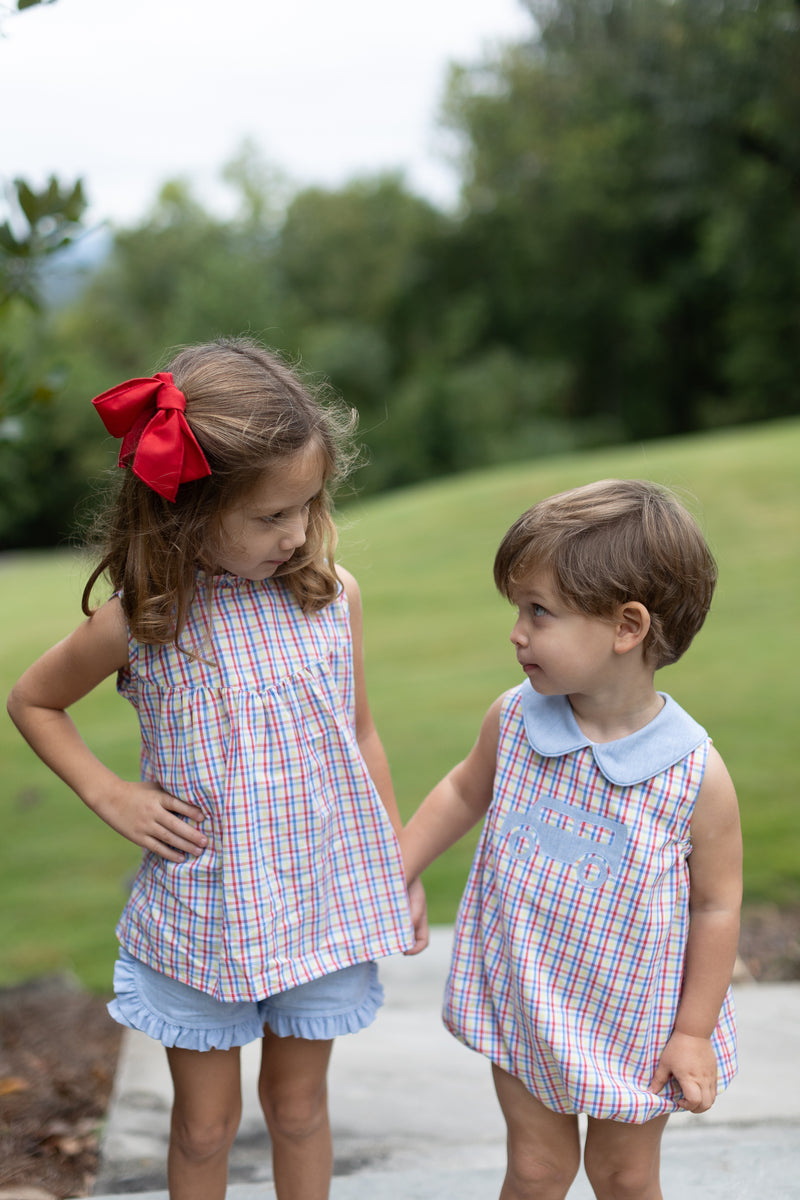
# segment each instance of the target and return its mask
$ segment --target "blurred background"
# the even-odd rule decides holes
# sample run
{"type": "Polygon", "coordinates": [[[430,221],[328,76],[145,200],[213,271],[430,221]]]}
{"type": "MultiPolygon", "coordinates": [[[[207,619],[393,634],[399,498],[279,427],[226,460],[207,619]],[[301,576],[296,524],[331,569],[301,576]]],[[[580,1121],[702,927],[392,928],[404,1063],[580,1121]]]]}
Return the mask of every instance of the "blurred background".
{"type": "MultiPolygon", "coordinates": [[[[696,648],[661,683],[710,729],[739,786],[747,844],[747,904],[800,911],[796,759],[800,360],[800,5],[793,0],[408,0],[396,7],[365,0],[296,0],[291,4],[162,0],[24,0],[0,5],[0,550],[3,684],[77,622],[83,566],[69,550],[90,513],[98,481],[117,456],[88,400],[103,389],[161,368],[171,346],[246,331],[275,346],[358,408],[369,459],[340,505],[342,552],[364,590],[370,691],[406,815],[469,744],[493,695],[518,681],[507,637],[510,615],[491,587],[491,556],[509,522],[544,493],[611,474],[647,476],[678,487],[690,498],[721,562],[720,593],[696,648]]],[[[46,774],[9,727],[3,731],[2,980],[67,965],[96,988],[107,986],[115,916],[137,857],[46,774]]],[[[122,770],[137,770],[133,713],[102,695],[85,702],[94,745],[122,770]]],[[[451,921],[471,849],[467,845],[437,866],[429,884],[434,919],[451,921]]]]}

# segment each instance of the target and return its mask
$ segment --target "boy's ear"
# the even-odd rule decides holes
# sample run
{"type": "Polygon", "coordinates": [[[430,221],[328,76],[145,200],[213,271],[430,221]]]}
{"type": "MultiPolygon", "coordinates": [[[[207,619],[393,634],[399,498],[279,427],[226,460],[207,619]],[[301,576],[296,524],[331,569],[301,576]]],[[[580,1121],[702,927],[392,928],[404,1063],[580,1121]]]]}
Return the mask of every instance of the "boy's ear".
{"type": "Polygon", "coordinates": [[[616,625],[615,652],[623,654],[642,644],[650,629],[651,621],[648,609],[640,602],[632,601],[621,605],[618,611],[616,625]]]}

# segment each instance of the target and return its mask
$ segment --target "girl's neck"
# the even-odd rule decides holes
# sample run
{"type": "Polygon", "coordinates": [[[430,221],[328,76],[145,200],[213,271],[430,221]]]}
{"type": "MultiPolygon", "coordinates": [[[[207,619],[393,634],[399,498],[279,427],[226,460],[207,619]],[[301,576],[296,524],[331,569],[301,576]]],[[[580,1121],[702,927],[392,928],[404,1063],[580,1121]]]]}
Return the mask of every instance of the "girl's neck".
{"type": "Polygon", "coordinates": [[[633,691],[627,689],[619,694],[606,694],[602,696],[572,695],[568,697],[577,724],[586,737],[597,743],[615,741],[636,732],[651,722],[662,709],[664,702],[650,679],[649,684],[633,691]]]}

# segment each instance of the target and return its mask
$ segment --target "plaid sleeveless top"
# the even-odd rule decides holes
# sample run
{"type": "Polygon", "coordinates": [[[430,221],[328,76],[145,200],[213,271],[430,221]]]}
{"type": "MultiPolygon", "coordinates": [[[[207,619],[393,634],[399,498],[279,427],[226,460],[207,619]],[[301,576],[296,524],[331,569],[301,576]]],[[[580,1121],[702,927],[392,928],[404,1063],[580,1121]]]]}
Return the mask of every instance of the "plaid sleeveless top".
{"type": "Polygon", "coordinates": [[[175,864],[146,852],[116,932],[127,952],[153,968],[222,1000],[257,1000],[353,964],[398,953],[414,945],[399,845],[356,742],[349,609],[344,591],[322,611],[306,614],[279,580],[251,581],[223,575],[200,579],[180,648],[129,643],[129,669],[119,675],[118,689],[136,708],[142,734],[142,777],[156,780],[166,791],[201,808],[209,844],[200,856],[175,864]]]}

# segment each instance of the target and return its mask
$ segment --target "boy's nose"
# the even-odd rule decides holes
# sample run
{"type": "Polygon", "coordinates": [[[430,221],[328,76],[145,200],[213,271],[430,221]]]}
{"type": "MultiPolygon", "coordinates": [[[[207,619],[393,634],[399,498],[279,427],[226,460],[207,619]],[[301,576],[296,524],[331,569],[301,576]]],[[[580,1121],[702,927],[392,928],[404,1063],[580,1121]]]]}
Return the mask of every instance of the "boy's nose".
{"type": "Polygon", "coordinates": [[[521,626],[521,624],[518,620],[511,629],[510,639],[513,645],[522,645],[527,643],[527,638],[524,631],[521,626]]]}

